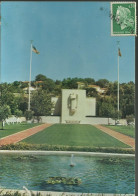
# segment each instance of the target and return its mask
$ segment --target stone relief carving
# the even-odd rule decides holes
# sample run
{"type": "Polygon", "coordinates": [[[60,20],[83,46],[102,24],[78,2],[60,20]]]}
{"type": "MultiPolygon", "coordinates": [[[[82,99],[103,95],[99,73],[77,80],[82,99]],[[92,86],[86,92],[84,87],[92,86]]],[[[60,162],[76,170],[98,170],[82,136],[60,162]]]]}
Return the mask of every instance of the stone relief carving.
{"type": "Polygon", "coordinates": [[[75,111],[76,112],[78,105],[78,94],[73,93],[69,95],[68,100],[68,101],[69,115],[74,115],[75,111]]]}

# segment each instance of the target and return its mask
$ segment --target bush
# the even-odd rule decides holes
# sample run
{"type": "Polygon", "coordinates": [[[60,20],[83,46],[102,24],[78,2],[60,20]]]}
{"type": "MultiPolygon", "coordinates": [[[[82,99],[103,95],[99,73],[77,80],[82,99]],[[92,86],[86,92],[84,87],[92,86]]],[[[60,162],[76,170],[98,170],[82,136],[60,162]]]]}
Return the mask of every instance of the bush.
{"type": "Polygon", "coordinates": [[[26,120],[31,120],[33,117],[34,112],[32,111],[30,111],[26,110],[24,116],[25,114],[26,120]]]}
{"type": "Polygon", "coordinates": [[[134,115],[133,114],[131,115],[127,115],[126,118],[127,124],[133,123],[134,121],[134,115]]]}
{"type": "Polygon", "coordinates": [[[116,148],[100,147],[89,147],[69,146],[52,145],[40,144],[34,144],[20,143],[16,143],[18,144],[13,144],[5,145],[0,147],[0,150],[33,150],[56,151],[70,151],[87,152],[96,152],[113,153],[120,153],[129,154],[133,154],[135,153],[134,149],[130,148],[116,148]]]}
{"type": "Polygon", "coordinates": [[[23,112],[21,110],[17,109],[16,109],[14,113],[15,116],[18,117],[19,117],[23,116],[23,112]]]}

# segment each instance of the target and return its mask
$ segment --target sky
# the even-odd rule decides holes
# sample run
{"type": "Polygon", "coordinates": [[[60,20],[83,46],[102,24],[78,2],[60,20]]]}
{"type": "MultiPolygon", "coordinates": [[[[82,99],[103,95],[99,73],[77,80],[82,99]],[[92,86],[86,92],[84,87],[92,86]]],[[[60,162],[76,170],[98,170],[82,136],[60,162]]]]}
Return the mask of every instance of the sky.
{"type": "Polygon", "coordinates": [[[120,70],[119,68],[120,83],[132,81],[135,81],[135,36],[111,36],[111,20],[109,15],[110,11],[110,2],[53,2],[34,1],[28,2],[15,1],[11,2],[2,2],[1,7],[1,82],[25,81],[29,81],[30,57],[30,53],[31,40],[33,40],[33,44],[40,53],[39,55],[32,52],[32,72],[31,70],[32,80],[35,80],[35,75],[42,74],[54,80],[62,80],[69,77],[88,78],[86,77],[94,78],[96,81],[100,79],[106,79],[110,81],[117,81],[117,68],[118,50],[117,41],[120,41],[120,49],[123,56],[119,58],[120,70]]]}

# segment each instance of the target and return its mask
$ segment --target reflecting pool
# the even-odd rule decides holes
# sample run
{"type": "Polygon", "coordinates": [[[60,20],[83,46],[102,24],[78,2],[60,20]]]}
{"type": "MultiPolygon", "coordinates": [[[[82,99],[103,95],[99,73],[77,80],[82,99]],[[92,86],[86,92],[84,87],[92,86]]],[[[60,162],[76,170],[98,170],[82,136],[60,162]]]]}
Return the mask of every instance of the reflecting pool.
{"type": "Polygon", "coordinates": [[[0,188],[15,189],[23,189],[23,186],[26,186],[29,190],[46,191],[76,192],[87,193],[107,193],[130,194],[134,194],[135,182],[135,175],[134,158],[98,157],[90,156],[86,156],[74,155],[72,161],[71,156],[67,155],[34,155],[4,154],[0,154],[0,188]],[[71,185],[62,183],[48,184],[47,181],[50,177],[56,177],[77,178],[81,179],[81,183],[76,185],[71,185]],[[75,166],[72,167],[70,166],[71,160],[75,166]]]}

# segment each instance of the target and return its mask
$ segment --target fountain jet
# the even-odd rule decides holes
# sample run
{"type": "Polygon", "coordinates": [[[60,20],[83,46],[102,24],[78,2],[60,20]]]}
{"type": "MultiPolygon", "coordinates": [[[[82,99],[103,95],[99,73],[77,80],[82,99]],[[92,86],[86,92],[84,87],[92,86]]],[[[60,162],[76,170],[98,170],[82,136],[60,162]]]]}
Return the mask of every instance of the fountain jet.
{"type": "Polygon", "coordinates": [[[73,153],[71,156],[71,160],[70,167],[74,167],[75,166],[73,162],[73,155],[74,157],[73,153]]]}

